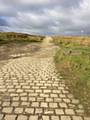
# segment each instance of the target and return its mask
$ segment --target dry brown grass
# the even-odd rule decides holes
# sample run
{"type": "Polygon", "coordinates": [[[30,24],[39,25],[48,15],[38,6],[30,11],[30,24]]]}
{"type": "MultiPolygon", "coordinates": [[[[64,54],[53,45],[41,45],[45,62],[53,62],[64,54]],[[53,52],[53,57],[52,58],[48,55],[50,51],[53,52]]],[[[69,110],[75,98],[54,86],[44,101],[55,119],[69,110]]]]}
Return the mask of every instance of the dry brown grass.
{"type": "Polygon", "coordinates": [[[78,44],[88,46],[90,45],[90,36],[54,36],[53,38],[55,43],[58,43],[63,42],[69,44],[67,43],[71,43],[78,44]]]}

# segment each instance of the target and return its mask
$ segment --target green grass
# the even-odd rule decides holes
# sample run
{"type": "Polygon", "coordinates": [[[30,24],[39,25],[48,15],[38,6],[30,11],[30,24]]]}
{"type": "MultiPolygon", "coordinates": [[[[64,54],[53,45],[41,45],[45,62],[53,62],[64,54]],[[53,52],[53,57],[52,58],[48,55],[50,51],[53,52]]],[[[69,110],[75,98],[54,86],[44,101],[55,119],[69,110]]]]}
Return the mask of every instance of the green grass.
{"type": "Polygon", "coordinates": [[[86,114],[90,115],[90,47],[88,46],[81,45],[77,43],[73,43],[69,42],[67,45],[64,41],[62,42],[57,42],[58,46],[59,44],[60,50],[59,49],[55,56],[55,60],[56,66],[57,68],[64,78],[67,85],[69,86],[70,90],[74,95],[74,96],[80,100],[84,107],[86,112],[86,114]]]}

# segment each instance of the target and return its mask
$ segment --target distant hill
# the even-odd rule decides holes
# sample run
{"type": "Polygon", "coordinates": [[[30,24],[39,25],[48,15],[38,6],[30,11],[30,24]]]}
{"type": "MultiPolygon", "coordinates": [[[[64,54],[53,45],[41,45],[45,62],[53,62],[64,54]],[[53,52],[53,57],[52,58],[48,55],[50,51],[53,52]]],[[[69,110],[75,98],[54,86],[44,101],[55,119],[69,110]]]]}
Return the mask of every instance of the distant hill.
{"type": "Polygon", "coordinates": [[[44,36],[36,35],[31,35],[23,33],[7,32],[0,32],[0,44],[5,44],[11,42],[41,42],[43,40],[44,36]]]}

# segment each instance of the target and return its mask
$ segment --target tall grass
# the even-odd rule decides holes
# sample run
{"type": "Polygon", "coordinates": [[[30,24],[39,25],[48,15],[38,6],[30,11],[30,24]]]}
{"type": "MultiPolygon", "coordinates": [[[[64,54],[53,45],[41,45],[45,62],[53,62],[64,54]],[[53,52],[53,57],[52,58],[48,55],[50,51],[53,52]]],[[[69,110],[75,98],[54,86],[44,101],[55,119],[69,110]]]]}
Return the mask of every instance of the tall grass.
{"type": "Polygon", "coordinates": [[[90,54],[89,41],[87,45],[83,42],[83,44],[80,43],[82,42],[77,42],[75,41],[76,37],[74,40],[74,37],[73,37],[71,42],[70,41],[69,42],[67,41],[66,43],[66,40],[62,39],[62,42],[60,38],[58,38],[57,42],[54,38],[55,42],[55,44],[58,44],[60,48],[56,54],[55,56],[55,60],[56,66],[57,68],[64,78],[66,83],[69,87],[71,92],[75,95],[75,97],[79,99],[83,105],[87,114],[90,115],[90,54]],[[72,41],[74,41],[76,42],[72,42],[72,41]]]}

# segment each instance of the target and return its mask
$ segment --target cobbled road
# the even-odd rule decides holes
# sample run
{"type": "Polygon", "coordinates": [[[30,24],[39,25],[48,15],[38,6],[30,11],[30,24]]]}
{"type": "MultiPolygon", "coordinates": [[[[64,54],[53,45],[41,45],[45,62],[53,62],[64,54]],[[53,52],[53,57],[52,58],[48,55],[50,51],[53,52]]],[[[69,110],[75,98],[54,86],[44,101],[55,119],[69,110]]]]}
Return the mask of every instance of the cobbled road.
{"type": "Polygon", "coordinates": [[[10,60],[9,63],[8,63],[1,68],[0,69],[0,120],[90,120],[90,118],[89,117],[85,117],[83,106],[80,104],[79,100],[75,99],[73,95],[69,92],[69,88],[65,85],[64,80],[59,75],[56,69],[55,70],[55,65],[53,60],[53,56],[55,52],[56,47],[49,42],[52,38],[47,37],[42,44],[41,47],[40,51],[39,51],[32,56],[28,57],[24,57],[10,60]]]}

